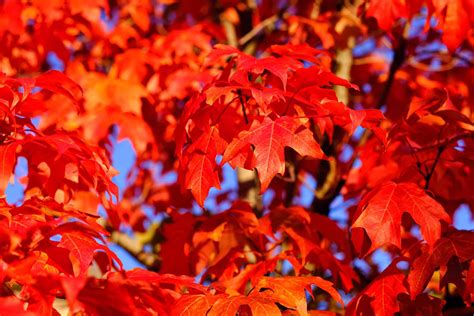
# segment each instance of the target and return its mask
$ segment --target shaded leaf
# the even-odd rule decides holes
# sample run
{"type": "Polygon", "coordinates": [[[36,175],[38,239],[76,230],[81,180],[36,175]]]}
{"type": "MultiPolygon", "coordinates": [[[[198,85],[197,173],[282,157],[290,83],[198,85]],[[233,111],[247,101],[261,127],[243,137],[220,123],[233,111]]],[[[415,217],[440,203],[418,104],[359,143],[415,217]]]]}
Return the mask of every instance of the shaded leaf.
{"type": "Polygon", "coordinates": [[[401,245],[401,222],[403,213],[408,212],[416,223],[420,225],[422,235],[429,245],[434,246],[435,242],[441,237],[441,220],[449,224],[451,219],[440,204],[428,195],[414,183],[402,183],[386,182],[375,189],[366,195],[359,205],[358,214],[351,228],[363,228],[366,232],[372,243],[370,249],[366,252],[370,252],[386,244],[392,244],[400,249],[401,245]]]}

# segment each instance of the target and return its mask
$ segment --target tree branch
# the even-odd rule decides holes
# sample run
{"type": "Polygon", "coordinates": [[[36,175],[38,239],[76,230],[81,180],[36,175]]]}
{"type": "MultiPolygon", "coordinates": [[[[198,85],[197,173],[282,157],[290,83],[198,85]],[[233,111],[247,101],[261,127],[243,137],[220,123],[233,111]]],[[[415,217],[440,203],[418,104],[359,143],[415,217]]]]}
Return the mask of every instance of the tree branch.
{"type": "MultiPolygon", "coordinates": [[[[338,174],[338,178],[329,179],[336,185],[329,190],[325,191],[330,193],[323,197],[321,196],[316,196],[312,204],[312,209],[323,214],[329,214],[329,207],[332,202],[340,193],[345,183],[345,178],[352,168],[358,155],[357,148],[354,149],[354,154],[349,163],[344,176],[334,172],[333,177],[338,174]]],[[[404,63],[406,56],[405,52],[407,43],[405,37],[401,36],[399,41],[399,45],[393,49],[394,57],[390,65],[387,81],[385,82],[382,93],[375,107],[379,109],[385,104],[390,92],[395,79],[395,75],[398,70],[404,63]]],[[[357,147],[362,146],[367,141],[371,134],[370,130],[366,129],[359,140],[357,147]]],[[[326,172],[328,177],[331,174],[330,169],[326,172]]],[[[327,166],[331,169],[331,164],[327,166]]],[[[324,183],[329,180],[325,179],[324,183]]]]}
{"type": "Polygon", "coordinates": [[[242,46],[246,44],[262,31],[264,28],[273,24],[278,20],[279,16],[278,15],[274,15],[262,21],[258,24],[249,32],[239,39],[238,44],[242,46]]]}

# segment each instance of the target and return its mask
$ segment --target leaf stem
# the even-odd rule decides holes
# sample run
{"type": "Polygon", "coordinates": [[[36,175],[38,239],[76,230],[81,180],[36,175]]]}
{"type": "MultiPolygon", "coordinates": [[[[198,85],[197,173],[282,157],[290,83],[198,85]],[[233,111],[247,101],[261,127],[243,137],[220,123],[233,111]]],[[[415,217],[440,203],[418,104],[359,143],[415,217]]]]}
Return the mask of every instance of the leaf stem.
{"type": "Polygon", "coordinates": [[[426,174],[425,179],[425,184],[424,189],[427,190],[428,190],[431,178],[434,173],[436,166],[438,163],[441,155],[445,149],[446,147],[442,145],[439,147],[438,148],[437,153],[434,161],[432,166],[431,167],[430,171],[426,174]]]}
{"type": "Polygon", "coordinates": [[[245,107],[241,89],[238,89],[237,92],[241,105],[242,110],[244,118],[246,124],[249,124],[249,121],[247,116],[245,107]]]}

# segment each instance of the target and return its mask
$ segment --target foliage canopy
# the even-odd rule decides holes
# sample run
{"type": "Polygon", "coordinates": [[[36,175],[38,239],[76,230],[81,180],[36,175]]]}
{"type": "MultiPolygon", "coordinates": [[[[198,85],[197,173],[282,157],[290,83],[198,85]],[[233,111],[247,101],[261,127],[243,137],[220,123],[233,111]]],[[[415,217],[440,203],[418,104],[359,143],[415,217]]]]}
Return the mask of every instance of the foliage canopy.
{"type": "Polygon", "coordinates": [[[473,313],[474,285],[474,232],[455,228],[452,221],[458,208],[474,210],[474,2],[469,0],[350,0],[146,1],[100,0],[0,1],[0,283],[0,315],[305,315],[429,315],[473,313]],[[117,148],[127,140],[133,148],[134,162],[121,175],[120,187],[115,183],[117,148]],[[12,187],[22,192],[21,199],[12,199],[12,187]],[[138,268],[124,269],[132,260],[138,268]]]}

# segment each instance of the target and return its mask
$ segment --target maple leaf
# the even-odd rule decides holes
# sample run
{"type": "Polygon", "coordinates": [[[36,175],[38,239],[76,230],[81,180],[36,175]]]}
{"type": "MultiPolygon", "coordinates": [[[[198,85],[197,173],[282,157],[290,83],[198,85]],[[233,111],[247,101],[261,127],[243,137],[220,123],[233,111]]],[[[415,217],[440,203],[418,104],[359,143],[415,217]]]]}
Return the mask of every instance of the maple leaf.
{"type": "Polygon", "coordinates": [[[208,313],[211,308],[215,302],[219,299],[219,296],[214,296],[203,294],[199,294],[195,295],[184,295],[179,299],[177,300],[173,309],[171,312],[171,315],[190,316],[202,314],[210,315],[208,313]]]}
{"type": "Polygon", "coordinates": [[[262,121],[256,120],[253,122],[249,130],[241,132],[228,146],[223,157],[222,164],[230,161],[249,145],[253,145],[256,162],[256,167],[261,184],[261,192],[264,192],[268,187],[273,177],[277,174],[283,175],[285,171],[285,164],[284,151],[285,147],[290,147],[303,156],[320,159],[325,158],[325,156],[319,145],[315,140],[312,133],[305,127],[301,123],[299,119],[288,117],[281,117],[275,120],[265,117],[262,121]]]}
{"type": "Polygon", "coordinates": [[[390,31],[396,20],[407,16],[405,1],[401,0],[377,0],[373,1],[370,1],[370,5],[367,12],[367,16],[371,16],[376,19],[380,28],[386,32],[390,31]]]}
{"type": "Polygon", "coordinates": [[[467,36],[469,30],[472,25],[472,16],[469,15],[469,11],[472,14],[474,7],[471,1],[455,0],[449,1],[433,1],[437,11],[441,13],[446,5],[446,14],[444,18],[443,29],[443,34],[442,38],[447,47],[451,52],[455,51],[467,36]]]}
{"type": "Polygon", "coordinates": [[[153,5],[145,1],[70,0],[42,1],[0,0],[1,71],[0,78],[0,250],[0,315],[47,315],[67,313],[59,303],[72,314],[111,315],[282,315],[337,315],[342,300],[331,283],[314,275],[329,275],[335,284],[355,296],[347,308],[347,315],[407,315],[453,313],[448,295],[437,295],[450,282],[469,305],[474,297],[473,233],[444,227],[461,203],[474,210],[472,198],[473,177],[472,62],[473,0],[367,0],[351,6],[351,1],[257,1],[257,5],[226,1],[160,0],[157,20],[153,5]],[[360,261],[366,269],[353,269],[352,246],[364,253],[388,243],[402,248],[403,258],[394,260],[383,273],[369,259],[360,261]],[[120,164],[115,145],[121,139],[131,139],[135,157],[120,193],[111,179],[116,173],[109,161],[120,164]],[[262,191],[272,188],[261,202],[255,195],[258,184],[237,174],[237,180],[221,173],[220,156],[233,166],[257,171],[262,191]],[[107,246],[108,237],[148,268],[123,271],[114,253],[107,246]],[[361,200],[360,206],[341,210],[351,219],[353,246],[349,243],[350,226],[326,214],[336,200],[361,200]],[[9,180],[17,177],[24,191],[23,200],[11,206],[4,195],[9,180]],[[202,207],[211,187],[224,188],[205,210],[193,207],[195,201],[202,207]],[[420,226],[423,242],[409,230],[410,217],[420,226]],[[306,311],[329,299],[328,311],[306,311]],[[426,182],[436,199],[415,185],[426,182]],[[395,267],[403,259],[411,262],[408,270],[395,267]],[[325,194],[322,199],[306,192],[303,187],[325,194]],[[382,42],[395,49],[392,61],[382,42]],[[119,238],[123,228],[133,247],[119,238]],[[103,206],[108,214],[99,221],[98,208],[103,206]],[[439,268],[439,288],[434,283],[433,273],[439,268]],[[320,147],[332,158],[331,163],[315,160],[326,158],[320,147]],[[423,293],[428,286],[439,298],[423,293]],[[155,269],[187,276],[154,273],[155,269]],[[452,56],[448,56],[439,43],[444,43],[452,56]],[[345,48],[355,53],[346,59],[345,48]],[[62,73],[49,68],[63,68],[68,76],[62,73]],[[371,131],[360,136],[361,127],[371,131]],[[308,307],[308,295],[315,296],[308,307]]]}
{"type": "Polygon", "coordinates": [[[216,169],[217,167],[215,161],[205,154],[195,154],[189,162],[184,182],[186,188],[190,189],[198,204],[202,207],[210,189],[213,187],[220,189],[220,183],[218,174],[216,169]]]}
{"type": "Polygon", "coordinates": [[[121,262],[116,255],[105,246],[98,243],[95,239],[102,237],[94,231],[89,230],[85,227],[77,225],[77,223],[71,223],[74,225],[69,224],[61,225],[55,232],[59,234],[63,231],[58,247],[67,248],[70,252],[69,257],[72,264],[75,276],[83,276],[87,271],[94,258],[95,252],[99,250],[103,251],[107,254],[111,267],[113,260],[121,265],[121,262]],[[71,229],[76,227],[77,230],[70,231],[71,229]]]}
{"type": "Polygon", "coordinates": [[[404,283],[405,276],[403,272],[397,269],[396,264],[397,260],[388,267],[348,304],[346,312],[347,315],[355,315],[368,314],[371,310],[376,315],[390,316],[396,314],[399,310],[399,304],[397,300],[397,296],[402,293],[409,293],[404,283]]]}
{"type": "MultiPolygon", "coordinates": [[[[237,202],[228,210],[203,221],[199,228],[192,237],[193,246],[199,251],[199,259],[196,265],[201,268],[204,265],[209,267],[203,278],[208,275],[217,275],[219,279],[225,282],[235,274],[232,268],[232,263],[238,263],[245,255],[245,246],[250,243],[259,250],[264,248],[263,241],[265,237],[258,231],[259,224],[257,218],[248,204],[237,202]]],[[[264,274],[267,267],[274,265],[277,261],[263,263],[255,265],[256,270],[252,272],[249,266],[250,275],[242,274],[240,280],[236,280],[236,285],[244,281],[247,277],[251,278],[259,273],[264,274]]]]}
{"type": "Polygon", "coordinates": [[[352,229],[357,228],[363,228],[366,232],[372,243],[369,249],[362,254],[370,252],[386,244],[392,244],[401,249],[401,222],[403,213],[409,213],[414,221],[420,225],[422,235],[429,245],[433,246],[441,235],[441,227],[440,220],[450,224],[451,219],[440,204],[428,195],[414,183],[396,183],[388,181],[384,183],[367,194],[359,205],[358,212],[352,225],[352,229]]]}
{"type": "Polygon", "coordinates": [[[193,277],[182,275],[164,274],[160,274],[140,268],[136,268],[128,271],[122,271],[108,275],[108,280],[130,283],[140,286],[144,284],[149,284],[154,286],[165,287],[174,291],[178,294],[201,294],[208,293],[208,288],[203,285],[195,283],[195,281],[193,277]]]}
{"type": "Polygon", "coordinates": [[[62,238],[59,246],[66,248],[70,250],[70,259],[73,265],[75,275],[81,275],[86,273],[93,259],[94,252],[96,248],[97,244],[93,239],[78,235],[66,233],[62,235],[62,238]]]}
{"type": "MultiPolygon", "coordinates": [[[[238,291],[242,291],[248,283],[249,281],[254,284],[262,277],[266,274],[272,271],[276,268],[277,263],[281,260],[287,259],[290,260],[291,258],[283,254],[270,259],[263,261],[261,261],[255,264],[249,264],[236,276],[232,278],[221,281],[219,281],[219,284],[223,285],[225,288],[238,291]]],[[[212,270],[212,266],[211,268],[208,270],[212,270]]]]}
{"type": "MultiPolygon", "coordinates": [[[[133,288],[127,287],[123,282],[117,281],[115,282],[107,280],[94,279],[90,278],[78,295],[77,300],[84,306],[83,310],[96,315],[111,314],[119,315],[132,314],[140,310],[134,300],[132,295],[138,295],[138,293],[134,293],[133,288]],[[116,300],[120,297],[120,303],[116,300]]],[[[158,303],[155,308],[159,307],[158,303]]]]}
{"type": "Polygon", "coordinates": [[[442,315],[442,310],[444,303],[442,299],[426,294],[420,295],[414,300],[410,300],[410,296],[407,294],[401,294],[398,298],[400,305],[400,315],[442,315]]]}
{"type": "Polygon", "coordinates": [[[84,117],[85,125],[87,125],[83,137],[90,143],[95,143],[108,137],[111,129],[115,124],[120,126],[117,140],[130,139],[135,149],[139,155],[147,150],[154,149],[153,144],[153,136],[150,127],[146,124],[142,118],[132,113],[126,113],[115,107],[108,107],[110,108],[95,111],[86,117],[84,117]]]}
{"type": "Polygon", "coordinates": [[[278,278],[266,277],[261,278],[254,288],[254,291],[261,291],[266,289],[270,290],[266,294],[271,298],[278,302],[282,305],[291,308],[296,309],[300,315],[307,315],[307,303],[305,293],[306,289],[311,295],[312,291],[309,285],[313,284],[325,291],[337,302],[343,306],[343,302],[341,296],[333,287],[332,282],[323,279],[319,277],[310,276],[306,277],[282,277],[278,278]]]}
{"type": "Polygon", "coordinates": [[[432,94],[430,94],[428,98],[423,98],[415,97],[411,102],[406,116],[408,120],[414,114],[420,117],[429,113],[435,111],[441,107],[445,102],[449,101],[449,95],[445,89],[433,89],[432,94]]]}
{"type": "Polygon", "coordinates": [[[241,55],[239,60],[238,67],[244,70],[257,74],[261,74],[265,71],[268,71],[280,79],[285,91],[287,83],[288,77],[288,73],[290,69],[298,67],[299,63],[292,59],[288,58],[276,58],[272,56],[267,58],[259,59],[246,55],[241,55]]]}
{"type": "Polygon", "coordinates": [[[27,158],[29,167],[35,170],[41,165],[47,165],[50,171],[47,178],[36,173],[29,174],[29,186],[38,185],[46,195],[53,196],[59,188],[63,188],[60,184],[76,189],[83,188],[94,189],[100,193],[108,192],[110,195],[118,196],[118,188],[111,180],[107,172],[113,171],[109,164],[108,158],[99,151],[98,149],[88,145],[74,134],[57,132],[53,134],[37,136],[28,135],[22,140],[18,141],[21,148],[19,155],[27,158]]]}
{"type": "Polygon", "coordinates": [[[449,260],[454,256],[458,259],[460,263],[466,262],[474,259],[474,233],[466,231],[455,231],[438,240],[434,246],[432,251],[428,251],[427,247],[422,247],[422,254],[414,260],[411,271],[408,276],[408,281],[410,289],[410,295],[412,299],[415,299],[418,294],[422,292],[427,285],[434,271],[440,266],[446,266],[449,260]]]}
{"type": "Polygon", "coordinates": [[[76,102],[82,97],[83,92],[81,87],[67,76],[60,72],[55,70],[51,70],[46,72],[35,78],[35,84],[36,86],[56,93],[61,94],[76,102]]]}
{"type": "Polygon", "coordinates": [[[290,240],[298,249],[298,251],[293,250],[296,256],[300,257],[301,265],[305,265],[308,261],[313,264],[330,270],[335,281],[341,280],[343,288],[348,292],[353,286],[353,280],[357,281],[357,277],[354,272],[346,263],[351,257],[349,249],[349,242],[347,234],[337,226],[337,224],[325,216],[309,212],[300,207],[290,207],[288,208],[281,207],[271,210],[269,215],[271,222],[271,226],[274,233],[284,232],[290,239],[286,241],[289,249],[292,246],[290,240]],[[334,256],[330,250],[325,248],[328,242],[337,245],[339,251],[344,254],[346,260],[340,261],[334,256]]]}
{"type": "Polygon", "coordinates": [[[70,311],[74,312],[73,311],[81,308],[80,304],[77,300],[77,297],[82,289],[83,289],[87,281],[87,279],[85,276],[81,278],[71,277],[65,276],[61,276],[60,280],[62,288],[64,289],[65,295],[69,305],[70,311]]]}
{"type": "Polygon", "coordinates": [[[320,59],[314,56],[321,55],[327,55],[327,51],[323,50],[319,50],[312,47],[306,44],[294,45],[289,44],[287,45],[273,45],[270,47],[270,51],[275,54],[290,57],[297,59],[305,60],[311,62],[315,64],[320,64],[320,59]]]}
{"type": "MultiPolygon", "coordinates": [[[[23,93],[21,97],[21,101],[25,101],[30,95],[33,89],[37,87],[59,94],[61,94],[72,100],[76,104],[82,96],[82,88],[75,82],[61,72],[53,70],[50,70],[32,78],[13,78],[7,77],[3,74],[0,74],[0,82],[5,83],[13,87],[21,86],[23,89],[23,93]]],[[[21,107],[21,102],[18,106],[21,107]]]]}
{"type": "Polygon", "coordinates": [[[9,180],[13,172],[15,166],[16,158],[17,142],[14,142],[6,144],[0,146],[0,164],[1,162],[0,169],[0,195],[3,195],[7,186],[8,186],[9,180]]]}
{"type": "Polygon", "coordinates": [[[235,98],[234,93],[236,91],[240,88],[242,87],[234,85],[219,86],[217,82],[216,85],[208,87],[205,91],[206,98],[206,102],[212,106],[215,102],[223,97],[222,99],[223,103],[227,104],[232,101],[233,98],[235,98]]]}
{"type": "Polygon", "coordinates": [[[186,150],[186,162],[185,167],[186,171],[184,177],[184,184],[185,188],[190,189],[198,204],[202,207],[210,189],[213,187],[220,189],[220,183],[215,158],[217,154],[223,152],[226,145],[226,142],[220,137],[218,129],[215,127],[211,127],[210,129],[202,133],[200,137],[191,145],[186,150]]]}
{"type": "Polygon", "coordinates": [[[274,301],[264,296],[262,297],[253,295],[249,296],[238,295],[236,296],[231,296],[227,298],[221,298],[216,301],[212,306],[207,315],[211,316],[226,315],[238,315],[241,308],[245,306],[249,308],[252,314],[253,315],[274,316],[281,315],[279,308],[275,305],[274,301]]]}
{"type": "Polygon", "coordinates": [[[27,316],[34,315],[34,313],[33,312],[25,311],[24,306],[25,303],[14,296],[7,296],[5,297],[0,297],[0,314],[3,315],[10,315],[27,316]]]}
{"type": "Polygon", "coordinates": [[[132,82],[120,79],[107,77],[99,73],[93,73],[91,72],[84,76],[82,85],[84,88],[85,106],[86,110],[93,111],[102,108],[113,108],[118,107],[124,112],[134,113],[141,116],[141,98],[145,98],[149,92],[138,82],[132,82]]]}
{"type": "Polygon", "coordinates": [[[192,265],[189,256],[189,250],[192,239],[194,228],[198,220],[190,214],[173,214],[172,217],[173,222],[165,226],[164,224],[163,233],[165,240],[161,245],[161,250],[160,252],[163,258],[160,272],[165,273],[185,274],[187,275],[192,274],[192,265]]]}

